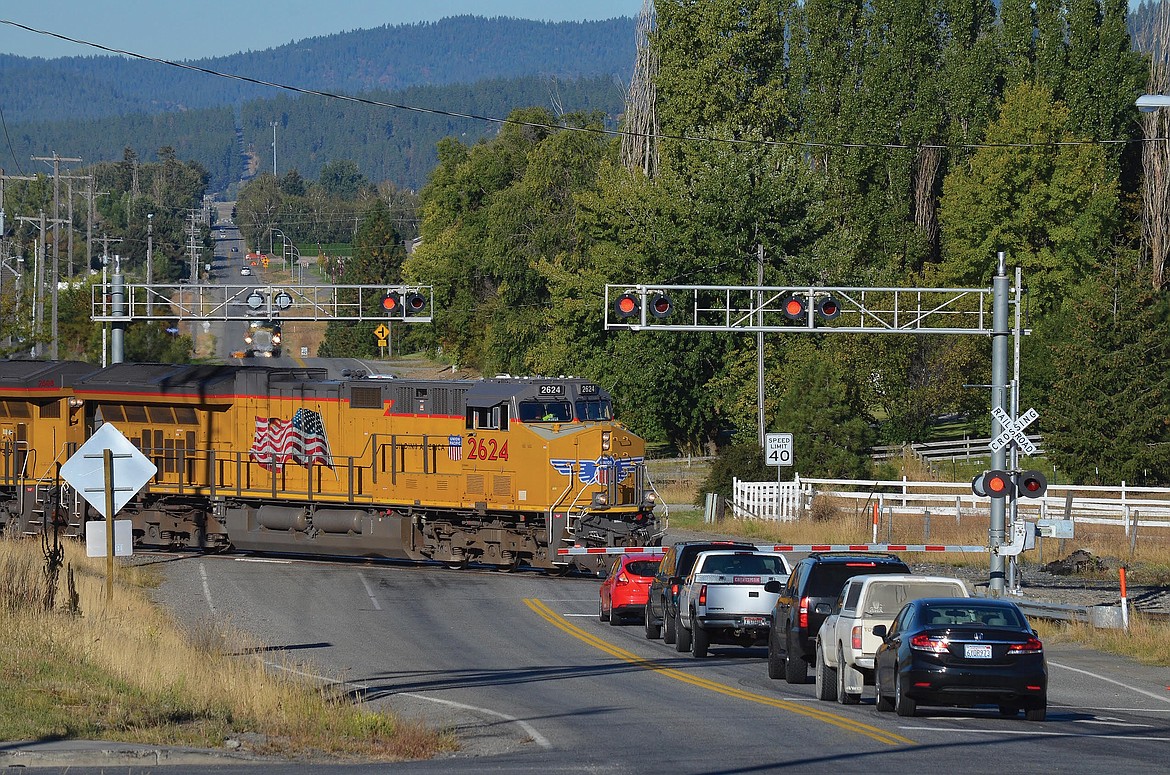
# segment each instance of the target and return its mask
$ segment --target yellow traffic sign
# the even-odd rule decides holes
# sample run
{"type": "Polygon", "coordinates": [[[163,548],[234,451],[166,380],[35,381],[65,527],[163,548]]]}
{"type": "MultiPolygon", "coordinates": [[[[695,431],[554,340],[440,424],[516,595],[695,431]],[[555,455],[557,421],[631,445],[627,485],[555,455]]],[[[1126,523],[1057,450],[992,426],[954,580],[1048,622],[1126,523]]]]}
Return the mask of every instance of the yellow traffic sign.
{"type": "Polygon", "coordinates": [[[380,324],[374,331],[375,336],[380,340],[384,340],[388,338],[390,332],[388,328],[384,324],[380,324]]]}
{"type": "Polygon", "coordinates": [[[384,338],[380,338],[376,340],[380,348],[384,348],[387,346],[387,342],[388,340],[384,338]]]}

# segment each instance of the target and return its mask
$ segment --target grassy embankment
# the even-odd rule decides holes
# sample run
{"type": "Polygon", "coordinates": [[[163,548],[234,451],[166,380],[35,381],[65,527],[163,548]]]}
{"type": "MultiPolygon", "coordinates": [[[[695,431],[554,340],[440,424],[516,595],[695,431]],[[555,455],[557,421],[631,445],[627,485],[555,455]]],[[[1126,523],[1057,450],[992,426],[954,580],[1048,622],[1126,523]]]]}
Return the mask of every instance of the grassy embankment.
{"type": "Polygon", "coordinates": [[[164,611],[149,600],[146,590],[159,582],[157,572],[145,566],[118,567],[112,602],[106,601],[105,560],[86,558],[84,546],[66,542],[60,583],[48,585],[45,559],[38,541],[0,539],[0,631],[5,634],[0,668],[0,740],[91,739],[222,749],[231,740],[247,753],[301,759],[327,756],[367,760],[425,759],[457,747],[452,737],[371,709],[329,689],[316,688],[267,672],[259,657],[260,645],[226,626],[185,634],[164,611]]]}
{"type": "MultiPolygon", "coordinates": [[[[768,543],[801,544],[853,544],[870,542],[872,527],[870,515],[852,505],[838,504],[818,499],[809,518],[795,522],[780,522],[727,518],[714,525],[704,523],[703,508],[671,509],[670,526],[681,530],[712,531],[768,543]]],[[[1085,549],[1111,566],[1127,565],[1129,584],[1170,586],[1170,539],[1139,542],[1132,557],[1120,526],[1078,526],[1076,541],[1061,542],[1042,538],[1049,561],[1078,549],[1085,549]]],[[[1101,630],[1077,623],[1036,622],[1042,637],[1050,642],[1070,642],[1136,659],[1144,663],[1170,666],[1170,653],[1165,644],[1170,638],[1170,624],[1153,620],[1136,612],[1131,615],[1129,631],[1101,630]]],[[[940,518],[932,519],[929,544],[987,545],[988,519],[964,517],[962,521],[940,518]]],[[[665,503],[694,504],[698,490],[707,473],[705,467],[697,464],[682,477],[664,481],[661,477],[663,461],[650,461],[651,474],[665,503]]],[[[983,554],[933,554],[906,554],[907,562],[947,563],[957,566],[987,566],[988,558],[983,554]]],[[[921,521],[901,520],[888,539],[895,543],[923,543],[921,521]]],[[[1083,578],[1118,581],[1116,571],[1107,571],[1083,578]]],[[[1028,570],[1036,567],[1026,555],[1020,564],[1026,580],[1028,570]]],[[[907,477],[927,479],[920,471],[909,470],[907,477]]],[[[878,540],[888,540],[885,528],[878,540]]]]}

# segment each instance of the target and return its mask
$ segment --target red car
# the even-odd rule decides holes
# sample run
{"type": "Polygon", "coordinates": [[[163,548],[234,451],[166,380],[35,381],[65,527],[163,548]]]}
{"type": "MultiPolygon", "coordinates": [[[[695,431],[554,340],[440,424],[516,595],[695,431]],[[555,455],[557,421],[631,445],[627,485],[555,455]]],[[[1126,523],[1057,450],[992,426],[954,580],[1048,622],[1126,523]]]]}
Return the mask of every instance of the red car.
{"type": "Polygon", "coordinates": [[[641,618],[644,614],[651,582],[662,558],[662,554],[640,553],[642,554],[623,554],[616,557],[609,570],[607,577],[600,587],[599,618],[602,622],[608,621],[613,626],[620,624],[622,619],[635,616],[641,618]]]}

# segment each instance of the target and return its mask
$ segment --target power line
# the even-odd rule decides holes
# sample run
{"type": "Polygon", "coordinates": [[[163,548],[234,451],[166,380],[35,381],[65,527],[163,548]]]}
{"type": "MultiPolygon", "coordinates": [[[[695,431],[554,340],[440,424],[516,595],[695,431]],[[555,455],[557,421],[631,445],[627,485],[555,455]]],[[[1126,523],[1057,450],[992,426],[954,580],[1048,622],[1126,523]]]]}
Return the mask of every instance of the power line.
{"type": "Polygon", "coordinates": [[[660,133],[651,135],[602,128],[548,124],[395,103],[295,86],[215,70],[187,63],[167,60],[80,39],[33,27],[7,19],[0,19],[1,23],[34,33],[120,55],[214,76],[292,92],[372,106],[500,124],[553,130],[557,129],[604,136],[692,142],[717,142],[731,145],[855,150],[872,149],[905,150],[936,149],[940,150],[998,148],[1051,148],[1093,145],[1114,145],[1163,141],[1169,138],[1110,139],[1058,141],[1038,143],[974,143],[936,144],[862,143],[734,138],[685,134],[681,135],[660,133]]]}

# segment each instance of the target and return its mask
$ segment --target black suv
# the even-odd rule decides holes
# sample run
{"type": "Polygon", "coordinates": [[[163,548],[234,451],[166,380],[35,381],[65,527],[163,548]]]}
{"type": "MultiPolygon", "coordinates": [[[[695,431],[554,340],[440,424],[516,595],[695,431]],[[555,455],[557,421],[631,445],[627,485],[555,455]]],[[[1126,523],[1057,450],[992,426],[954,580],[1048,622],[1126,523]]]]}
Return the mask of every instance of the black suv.
{"type": "Polygon", "coordinates": [[[667,550],[651,583],[648,600],[645,610],[645,634],[647,639],[655,639],[662,635],[665,643],[675,645],[677,651],[684,651],[677,639],[677,606],[679,589],[683,580],[691,571],[699,554],[704,551],[724,549],[740,549],[755,550],[754,544],[744,542],[705,540],[676,543],[667,550]]]}
{"type": "Polygon", "coordinates": [[[815,657],[815,638],[822,623],[830,613],[846,581],[852,577],[865,574],[910,573],[910,568],[899,558],[893,555],[866,553],[813,553],[796,564],[773,609],[768,648],[768,675],[775,680],[783,676],[789,683],[806,683],[808,674],[808,667],[815,657]]]}

